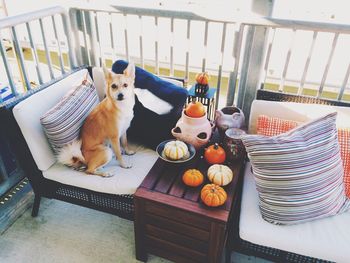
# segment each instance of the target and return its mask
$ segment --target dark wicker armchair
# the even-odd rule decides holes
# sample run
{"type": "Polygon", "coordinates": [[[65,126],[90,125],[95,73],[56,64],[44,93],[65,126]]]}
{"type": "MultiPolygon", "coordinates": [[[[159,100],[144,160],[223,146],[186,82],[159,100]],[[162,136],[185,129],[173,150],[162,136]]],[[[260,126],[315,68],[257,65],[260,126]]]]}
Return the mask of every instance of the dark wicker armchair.
{"type": "MultiPolygon", "coordinates": [[[[18,96],[2,104],[0,110],[0,119],[3,129],[3,135],[7,140],[20,166],[29,180],[35,194],[35,198],[32,212],[32,216],[36,216],[38,213],[41,197],[52,198],[91,208],[116,215],[129,220],[133,219],[133,195],[120,195],[106,194],[64,184],[44,178],[41,172],[36,165],[32,155],[12,112],[13,108],[20,102],[60,80],[72,73],[83,68],[77,68],[71,72],[60,77],[36,89],[32,90],[21,96],[18,96]]],[[[91,76],[91,68],[88,69],[91,76]]]]}
{"type": "Polygon", "coordinates": [[[134,210],[133,195],[128,194],[124,195],[109,194],[98,192],[61,183],[45,178],[42,173],[38,168],[24,137],[17,123],[13,113],[13,109],[17,104],[36,93],[45,89],[51,85],[63,79],[73,73],[85,68],[87,68],[92,78],[92,67],[80,67],[36,89],[31,90],[23,95],[18,96],[0,105],[0,121],[3,128],[1,135],[8,143],[13,152],[14,156],[23,172],[28,178],[35,194],[32,216],[37,216],[40,204],[41,197],[45,197],[60,200],[101,211],[116,215],[129,220],[133,220],[134,216],[134,210]]]}

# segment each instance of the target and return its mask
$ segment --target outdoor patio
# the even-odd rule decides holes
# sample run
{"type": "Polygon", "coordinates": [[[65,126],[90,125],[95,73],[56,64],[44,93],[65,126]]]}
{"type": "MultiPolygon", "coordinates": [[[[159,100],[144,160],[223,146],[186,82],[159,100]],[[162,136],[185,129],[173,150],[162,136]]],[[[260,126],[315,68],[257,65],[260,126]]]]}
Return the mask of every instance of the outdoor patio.
{"type": "MultiPolygon", "coordinates": [[[[271,262],[302,263],[348,262],[350,255],[346,247],[349,241],[350,177],[350,63],[349,59],[350,23],[341,11],[339,21],[333,21],[334,14],[317,21],[314,14],[294,14],[297,19],[289,17],[295,10],[286,12],[277,1],[252,0],[247,4],[242,0],[237,7],[225,0],[216,3],[178,1],[178,6],[170,1],[152,1],[150,5],[138,1],[102,3],[87,0],[75,5],[54,6],[0,18],[0,262],[60,263],[65,262],[188,262],[267,263],[271,262]],[[133,169],[123,169],[120,160],[114,160],[108,164],[115,169],[112,178],[103,178],[68,168],[57,161],[56,146],[41,121],[44,115],[72,94],[70,85],[93,88],[94,100],[89,106],[110,98],[107,74],[104,67],[130,78],[129,62],[135,62],[134,74],[136,106],[132,108],[133,117],[141,126],[131,126],[127,135],[134,138],[135,155],[123,157],[133,169]],[[165,154],[166,143],[174,138],[185,142],[187,152],[177,160],[165,154]],[[185,183],[184,174],[193,168],[202,175],[201,188],[185,183]],[[221,189],[209,202],[201,191],[210,183],[221,189]],[[187,113],[194,100],[203,107],[198,117],[187,113]],[[220,181],[208,171],[214,165],[226,166],[227,175],[220,166],[220,181]],[[221,155],[223,161],[210,161],[206,155],[212,146],[214,159],[221,155]],[[194,127],[201,127],[188,136],[181,133],[194,127]],[[160,114],[156,108],[165,105],[171,109],[160,114]],[[198,93],[198,87],[209,89],[206,93],[198,93]],[[239,133],[226,133],[230,128],[239,133]]],[[[80,108],[70,108],[71,113],[64,108],[57,116],[80,121],[80,108]]],[[[80,101],[71,104],[87,108],[80,101]]],[[[1,10],[7,13],[5,0],[1,10]]]]}

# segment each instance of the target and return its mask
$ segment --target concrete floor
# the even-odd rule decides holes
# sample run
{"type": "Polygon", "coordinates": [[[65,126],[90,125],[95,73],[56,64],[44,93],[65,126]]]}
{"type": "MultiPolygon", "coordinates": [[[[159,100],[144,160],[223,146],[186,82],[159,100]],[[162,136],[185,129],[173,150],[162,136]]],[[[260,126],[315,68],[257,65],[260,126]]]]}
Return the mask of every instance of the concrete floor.
{"type": "MultiPolygon", "coordinates": [[[[78,263],[82,262],[87,263],[106,263],[113,262],[124,263],[140,262],[135,259],[133,222],[122,219],[115,216],[55,200],[43,199],[41,205],[38,217],[34,218],[30,217],[31,209],[29,209],[9,228],[0,236],[0,262],[15,263],[21,262],[32,263],[78,263]]],[[[253,257],[244,256],[236,253],[232,253],[231,258],[231,262],[253,263],[269,263],[267,261],[253,257]]],[[[150,255],[148,262],[152,263],[169,262],[169,261],[150,255]]]]}

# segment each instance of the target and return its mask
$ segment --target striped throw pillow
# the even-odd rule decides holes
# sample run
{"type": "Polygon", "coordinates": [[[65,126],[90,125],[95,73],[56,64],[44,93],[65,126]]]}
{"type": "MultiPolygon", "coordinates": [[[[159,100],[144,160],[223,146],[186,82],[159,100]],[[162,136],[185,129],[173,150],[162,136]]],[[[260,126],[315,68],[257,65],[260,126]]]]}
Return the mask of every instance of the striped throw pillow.
{"type": "Polygon", "coordinates": [[[345,197],[343,178],[344,169],[342,165],[335,121],[337,114],[333,113],[302,125],[286,133],[271,137],[259,135],[247,135],[242,138],[252,165],[254,175],[259,198],[259,204],[262,216],[265,220],[274,224],[294,224],[334,215],[350,208],[350,201],[345,197]]]}
{"type": "MultiPolygon", "coordinates": [[[[265,115],[261,115],[258,117],[257,134],[268,136],[275,136],[288,131],[300,125],[300,123],[295,121],[282,119],[275,117],[270,117],[265,115]]],[[[343,180],[345,185],[345,192],[347,197],[350,198],[350,129],[338,129],[338,139],[340,147],[341,157],[343,164],[344,172],[344,176],[343,180]]]]}
{"type": "Polygon", "coordinates": [[[79,138],[80,129],[85,119],[96,105],[99,103],[97,92],[93,83],[90,78],[88,81],[84,81],[83,83],[66,95],[52,108],[42,116],[40,120],[47,137],[55,153],[56,153],[65,145],[79,138]]]}

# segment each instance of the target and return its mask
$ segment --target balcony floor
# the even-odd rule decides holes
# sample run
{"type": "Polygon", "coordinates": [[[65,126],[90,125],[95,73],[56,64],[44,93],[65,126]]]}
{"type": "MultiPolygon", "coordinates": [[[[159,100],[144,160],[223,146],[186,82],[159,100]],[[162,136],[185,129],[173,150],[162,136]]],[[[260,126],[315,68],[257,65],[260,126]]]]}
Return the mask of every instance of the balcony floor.
{"type": "MultiPolygon", "coordinates": [[[[31,218],[31,209],[29,209],[8,229],[1,235],[0,242],[0,262],[14,263],[15,262],[35,262],[39,263],[48,262],[52,263],[65,262],[83,262],[87,263],[92,262],[123,262],[127,263],[140,262],[135,259],[133,222],[128,221],[115,216],[55,200],[51,200],[42,198],[39,214],[37,218],[31,218]]],[[[231,256],[231,262],[268,263],[269,261],[233,253],[231,256]]],[[[150,255],[148,262],[152,263],[165,262],[169,261],[150,255]]]]}

